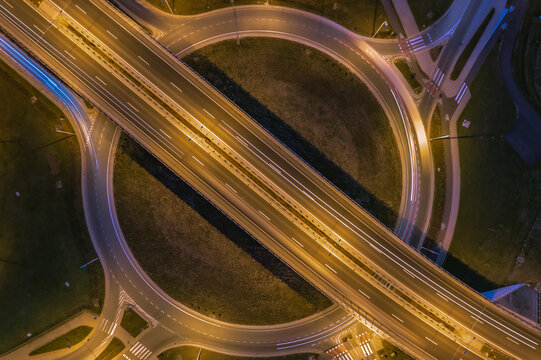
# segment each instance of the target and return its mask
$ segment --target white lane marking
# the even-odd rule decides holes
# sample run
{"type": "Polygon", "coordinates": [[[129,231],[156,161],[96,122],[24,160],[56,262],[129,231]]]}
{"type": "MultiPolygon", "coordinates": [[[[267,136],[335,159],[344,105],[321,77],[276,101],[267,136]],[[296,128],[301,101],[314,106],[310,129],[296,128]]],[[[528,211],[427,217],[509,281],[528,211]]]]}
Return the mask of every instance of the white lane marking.
{"type": "Polygon", "coordinates": [[[327,264],[325,262],[325,266],[330,269],[330,270],[336,274],[337,274],[337,271],[335,270],[327,264]]]}
{"type": "Polygon", "coordinates": [[[137,57],[142,61],[148,66],[150,66],[150,64],[144,59],[140,56],[137,57]]]}
{"type": "Polygon", "coordinates": [[[370,296],[366,294],[366,293],[359,289],[358,290],[359,292],[369,299],[370,299],[370,296]]]}
{"type": "Polygon", "coordinates": [[[425,340],[426,339],[432,343],[437,346],[438,344],[433,340],[425,336],[425,340]]]}
{"type": "Polygon", "coordinates": [[[136,107],[131,104],[132,103],[127,102],[128,105],[137,112],[139,112],[139,111],[136,107]]]}
{"type": "Polygon", "coordinates": [[[512,342],[518,345],[521,345],[516,341],[507,336],[506,337],[507,339],[512,342]]]}
{"type": "Polygon", "coordinates": [[[192,158],[198,162],[200,164],[202,165],[200,166],[204,166],[204,164],[198,159],[194,156],[192,154],[192,158]]]}
{"type": "Polygon", "coordinates": [[[76,7],[82,12],[85,14],[87,14],[86,11],[85,11],[76,4],[75,3],[75,7],[76,7]]]}
{"type": "Polygon", "coordinates": [[[46,33],[44,31],[39,28],[39,27],[34,24],[33,25],[34,27],[43,34],[46,33]]]}
{"type": "Polygon", "coordinates": [[[113,335],[115,330],[116,330],[116,328],[118,324],[119,323],[114,323],[114,326],[110,332],[110,335],[113,335]]]}
{"type": "Polygon", "coordinates": [[[107,86],[107,84],[100,78],[96,75],[97,76],[95,76],[97,80],[98,80],[102,83],[107,86]]]}
{"type": "Polygon", "coordinates": [[[417,278],[413,273],[408,270],[404,268],[403,267],[403,271],[407,273],[409,275],[414,278],[417,278]]]}
{"type": "Polygon", "coordinates": [[[292,237],[290,238],[295,241],[299,246],[304,247],[299,241],[292,237]]]}
{"type": "Polygon", "coordinates": [[[438,292],[436,292],[437,295],[444,299],[444,300],[448,302],[449,300],[449,299],[440,293],[438,292]]]}
{"type": "Polygon", "coordinates": [[[111,36],[117,40],[119,39],[112,33],[108,30],[105,31],[111,36]]]}
{"type": "Polygon", "coordinates": [[[484,324],[483,321],[480,320],[477,316],[471,315],[470,315],[475,321],[481,323],[479,324],[484,324]]]}
{"type": "Polygon", "coordinates": [[[166,133],[163,129],[159,128],[160,131],[166,136],[170,139],[171,139],[171,136],[166,133]]]}
{"type": "Polygon", "coordinates": [[[237,191],[227,183],[224,184],[229,188],[235,193],[237,193],[237,191]]]}
{"type": "Polygon", "coordinates": [[[213,118],[215,118],[212,114],[205,109],[202,110],[207,113],[207,114],[213,118]]]}
{"type": "Polygon", "coordinates": [[[172,82],[169,83],[179,91],[182,92],[182,90],[176,85],[172,82]]]}
{"type": "Polygon", "coordinates": [[[404,323],[404,321],[400,318],[394,314],[391,313],[392,316],[402,323],[404,323]]]}
{"type": "MultiPolygon", "coordinates": [[[[502,324],[497,321],[495,322],[500,325],[501,325],[505,328],[510,330],[522,337],[530,341],[535,344],[538,344],[534,341],[529,339],[523,335],[516,332],[511,329],[510,329],[506,326],[502,324]]],[[[461,301],[463,300],[459,298],[458,298],[457,299],[461,301]]],[[[450,295],[452,295],[456,297],[456,295],[452,294],[450,295]]],[[[493,326],[497,327],[494,325],[493,325],[493,326]]],[[[431,280],[430,278],[429,280],[431,280]]],[[[437,285],[439,285],[438,283],[437,285]]],[[[445,288],[444,290],[446,290],[445,288]]]]}
{"type": "Polygon", "coordinates": [[[74,60],[76,60],[75,57],[66,50],[63,51],[74,60]]]}
{"type": "Polygon", "coordinates": [[[7,5],[13,9],[13,5],[12,5],[8,2],[5,0],[4,1],[7,5]]]}
{"type": "Polygon", "coordinates": [[[259,210],[257,211],[268,220],[270,221],[270,218],[262,212],[259,210]]]}

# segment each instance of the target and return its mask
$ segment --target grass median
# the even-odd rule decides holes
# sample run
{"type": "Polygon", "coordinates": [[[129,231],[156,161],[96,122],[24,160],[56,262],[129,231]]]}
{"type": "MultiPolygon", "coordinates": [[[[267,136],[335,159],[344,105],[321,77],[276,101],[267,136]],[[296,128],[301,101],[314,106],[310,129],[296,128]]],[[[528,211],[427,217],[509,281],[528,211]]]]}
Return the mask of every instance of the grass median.
{"type": "MultiPolygon", "coordinates": [[[[136,257],[153,279],[176,299],[200,312],[223,320],[251,324],[269,324],[289,321],[309,315],[330,305],[329,301],[185,184],[177,179],[137,145],[125,138],[115,162],[115,199],[123,231],[136,257]]],[[[360,203],[379,213],[390,226],[394,225],[401,194],[401,173],[393,134],[381,108],[365,86],[342,67],[322,54],[299,45],[280,40],[246,39],[241,42],[241,51],[234,41],[215,45],[185,59],[198,71],[293,149],[323,172],[341,181],[360,203]],[[263,78],[265,86],[261,89],[263,78]]]]}
{"type": "Polygon", "coordinates": [[[84,340],[92,330],[92,328],[88,326],[80,326],[66,333],[54,340],[33,351],[29,354],[30,356],[37,355],[57,350],[64,349],[68,348],[77,344],[84,340]]]}
{"type": "Polygon", "coordinates": [[[4,63],[0,63],[0,160],[1,202],[0,216],[0,291],[3,295],[0,299],[0,354],[49,328],[83,309],[99,313],[104,290],[103,272],[98,262],[82,270],[78,267],[96,257],[86,227],[81,200],[80,179],[81,175],[79,146],[68,121],[54,105],[4,63]],[[57,129],[68,133],[56,132],[57,129]]]}
{"type": "Polygon", "coordinates": [[[497,48],[486,59],[471,87],[472,98],[467,105],[458,123],[458,129],[461,175],[461,192],[459,213],[450,253],[443,266],[449,270],[471,286],[481,291],[514,282],[541,282],[541,240],[537,239],[526,246],[525,240],[535,218],[539,215],[541,199],[541,166],[527,167],[503,137],[515,123],[515,107],[508,94],[502,79],[497,48]],[[521,266],[517,266],[517,259],[523,249],[525,253],[524,262],[521,266]],[[462,118],[471,121],[469,129],[461,126],[462,118]],[[490,89],[490,96],[487,95],[486,89],[490,89]]]}
{"type": "MultiPolygon", "coordinates": [[[[388,20],[380,0],[371,0],[367,1],[351,0],[324,1],[318,0],[237,0],[233,1],[214,0],[145,0],[150,4],[165,12],[182,15],[189,15],[201,13],[231,6],[231,4],[239,5],[262,4],[267,3],[271,5],[290,7],[310,12],[328,18],[349,29],[362,35],[371,36],[380,26],[383,22],[388,20]]],[[[381,28],[376,37],[390,37],[393,29],[388,25],[386,28],[381,28]]]]}
{"type": "Polygon", "coordinates": [[[126,308],[125,310],[120,324],[131,336],[136,337],[142,332],[149,327],[148,322],[140,316],[137,312],[130,308],[126,308]]]}
{"type": "Polygon", "coordinates": [[[311,359],[311,356],[315,356],[315,354],[296,354],[284,356],[272,357],[264,358],[266,357],[243,357],[226,355],[195,347],[183,346],[184,347],[173,348],[166,351],[157,356],[159,360],[174,360],[189,359],[212,360],[307,360],[311,359]]]}

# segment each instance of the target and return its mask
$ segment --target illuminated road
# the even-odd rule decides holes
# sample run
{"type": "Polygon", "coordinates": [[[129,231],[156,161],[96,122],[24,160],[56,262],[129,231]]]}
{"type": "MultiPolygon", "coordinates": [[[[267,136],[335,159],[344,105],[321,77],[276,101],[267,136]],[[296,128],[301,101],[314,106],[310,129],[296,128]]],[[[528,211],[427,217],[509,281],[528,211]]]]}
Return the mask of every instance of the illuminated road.
{"type": "MultiPolygon", "coordinates": [[[[169,95],[168,101],[179,104],[202,124],[202,131],[211,131],[251,168],[277,192],[287,194],[291,202],[317,223],[328,237],[336,236],[344,250],[374,267],[379,267],[382,275],[409,294],[414,293],[441,317],[450,314],[445,320],[468,331],[461,340],[478,349],[486,342],[524,359],[536,357],[540,333],[500,310],[444,273],[407,247],[394,235],[347,199],[344,195],[322,179],[226,100],[164,53],[152,42],[107,8],[98,11],[91,2],[75,2],[81,13],[72,4],[64,9],[123,59],[130,59],[129,64],[149,82],[169,95]],[[121,45],[117,40],[125,31],[133,34],[125,34],[121,45]]],[[[178,130],[178,126],[156,112],[156,108],[98,64],[70,40],[60,33],[30,7],[24,4],[11,4],[12,10],[2,7],[3,25],[81,94],[93,101],[176,172],[198,189],[284,260],[336,301],[357,314],[372,319],[365,311],[378,317],[373,322],[397,343],[420,358],[477,358],[470,352],[464,354],[464,349],[430,325],[432,320],[423,321],[424,316],[404,309],[399,302],[389,301],[389,292],[381,281],[359,276],[352,265],[331,250],[332,256],[310,236],[262,196],[195,143],[178,130]]],[[[404,96],[403,87],[385,71],[385,64],[362,43],[349,45],[368,52],[368,57],[395,89],[383,94],[387,98],[395,98],[395,90],[404,96]]],[[[413,102],[402,96],[407,113],[412,116],[421,148],[426,147],[426,140],[413,102]]],[[[430,154],[421,151],[419,162],[430,161],[430,154]]],[[[287,345],[281,344],[276,350],[286,350],[287,345]]],[[[207,325],[216,332],[216,324],[207,325]]],[[[148,290],[143,286],[137,290],[148,290]]]]}

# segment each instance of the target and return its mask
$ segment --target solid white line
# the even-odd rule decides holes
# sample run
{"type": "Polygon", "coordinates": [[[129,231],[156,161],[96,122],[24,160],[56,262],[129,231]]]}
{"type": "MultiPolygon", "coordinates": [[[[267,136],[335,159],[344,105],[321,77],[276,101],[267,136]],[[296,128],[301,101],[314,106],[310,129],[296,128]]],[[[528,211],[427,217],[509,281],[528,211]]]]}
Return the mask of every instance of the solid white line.
{"type": "Polygon", "coordinates": [[[299,246],[304,247],[300,242],[295,239],[296,238],[291,237],[291,239],[295,241],[299,246]]]}
{"type": "Polygon", "coordinates": [[[213,118],[216,118],[214,116],[205,109],[203,109],[207,114],[213,118]]]}
{"type": "Polygon", "coordinates": [[[198,162],[203,166],[205,165],[198,159],[194,156],[192,154],[192,158],[198,162]]]}
{"type": "Polygon", "coordinates": [[[117,40],[119,39],[112,33],[108,30],[105,31],[109,34],[109,35],[113,37],[117,40]]]}
{"type": "Polygon", "coordinates": [[[237,193],[237,191],[227,183],[224,184],[231,189],[234,193],[237,193]]]}
{"type": "Polygon", "coordinates": [[[270,221],[270,218],[262,212],[259,210],[257,211],[268,220],[270,221]]]}
{"type": "Polygon", "coordinates": [[[336,270],[335,270],[329,266],[329,265],[325,263],[325,266],[335,273],[336,274],[337,274],[336,270]]]}
{"type": "Polygon", "coordinates": [[[438,344],[436,342],[425,336],[425,340],[426,339],[432,343],[437,346],[438,344]]]}
{"type": "Polygon", "coordinates": [[[358,290],[358,291],[369,299],[370,299],[370,296],[366,294],[366,293],[359,289],[358,290]]]}

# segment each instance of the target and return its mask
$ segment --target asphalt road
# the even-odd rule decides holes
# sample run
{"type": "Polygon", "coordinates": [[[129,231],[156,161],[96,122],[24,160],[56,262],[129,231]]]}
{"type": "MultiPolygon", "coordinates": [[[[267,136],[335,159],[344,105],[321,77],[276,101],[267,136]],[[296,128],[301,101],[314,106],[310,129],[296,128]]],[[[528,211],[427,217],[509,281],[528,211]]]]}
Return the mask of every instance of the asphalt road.
{"type": "MultiPolygon", "coordinates": [[[[539,332],[492,305],[488,301],[445,274],[406,246],[391,232],[369,216],[258,127],[240,111],[179,64],[160,52],[160,48],[135,31],[121,17],[107,9],[97,9],[92,2],[72,2],[65,10],[122,57],[130,60],[130,64],[219,137],[276,187],[284,191],[307,212],[327,223],[333,223],[332,230],[353,248],[356,255],[371,259],[399,284],[415,292],[441,313],[448,314],[465,327],[472,329],[472,343],[478,343],[482,338],[520,358],[535,358],[540,337],[539,332]],[[121,43],[117,41],[123,32],[128,33],[121,43]]],[[[174,125],[159,115],[130,89],[119,82],[25,4],[11,4],[12,9],[3,8],[4,26],[17,38],[28,42],[27,46],[83,95],[99,104],[101,108],[162,160],[281,257],[326,293],[350,309],[359,307],[358,313],[368,312],[378,316],[377,326],[420,357],[449,358],[476,358],[470,352],[463,354],[464,349],[442,335],[419,318],[392,301],[380,289],[370,285],[336,257],[332,256],[257,194],[177,130],[174,125]],[[301,245],[291,241],[291,237],[295,238],[301,245]],[[69,57],[77,59],[75,64],[69,57]]],[[[284,344],[278,344],[275,350],[286,350],[284,344]]],[[[215,324],[208,324],[215,331],[220,333],[215,324]]]]}

